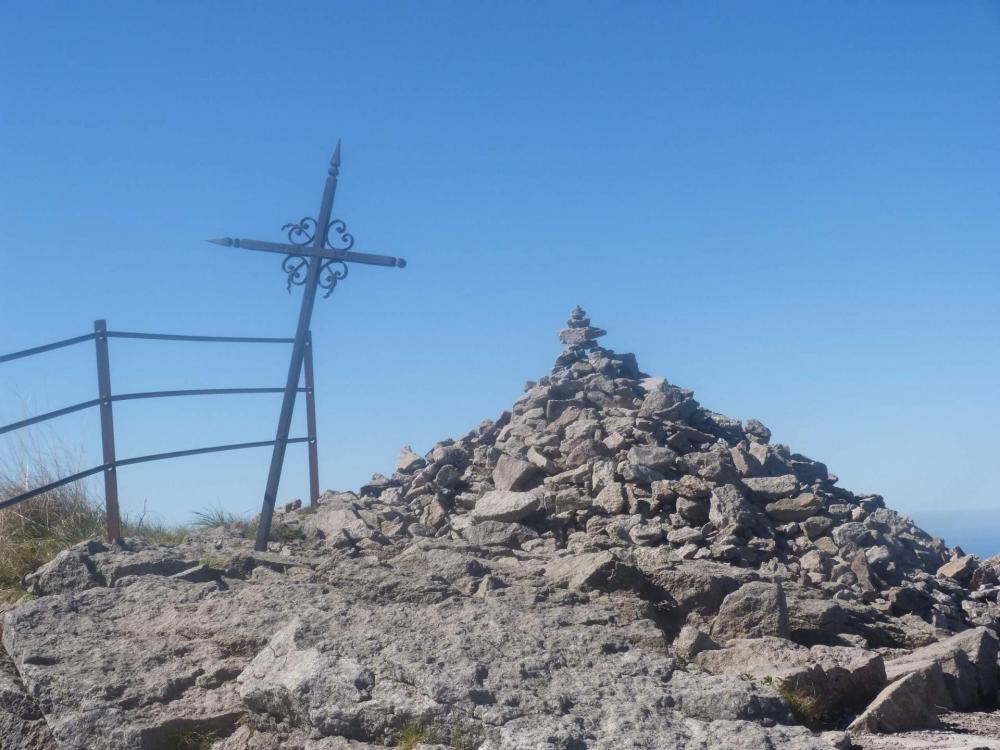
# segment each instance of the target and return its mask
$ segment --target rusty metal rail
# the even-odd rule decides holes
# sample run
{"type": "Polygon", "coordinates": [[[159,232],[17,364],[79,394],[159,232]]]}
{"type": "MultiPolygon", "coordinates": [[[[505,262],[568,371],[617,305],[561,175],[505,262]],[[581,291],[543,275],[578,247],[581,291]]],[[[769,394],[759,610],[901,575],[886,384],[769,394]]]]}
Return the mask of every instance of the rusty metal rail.
{"type": "MultiPolygon", "coordinates": [[[[111,390],[110,373],[109,340],[113,338],[193,342],[294,344],[295,338],[214,336],[108,331],[104,319],[94,322],[95,332],[0,356],[0,363],[28,357],[91,340],[95,341],[97,363],[98,398],[90,400],[0,426],[0,435],[93,407],[100,408],[103,462],[99,465],[24,491],[18,495],[0,500],[0,510],[9,507],[57,488],[102,473],[104,478],[107,536],[112,541],[121,537],[121,525],[118,501],[117,471],[119,467],[159,460],[234,450],[274,446],[276,441],[257,441],[165,452],[123,459],[116,458],[112,403],[116,402],[168,397],[284,393],[287,389],[279,387],[217,388],[170,390],[115,394],[111,390]]],[[[310,490],[310,500],[314,503],[319,494],[318,459],[311,334],[306,352],[305,387],[296,388],[296,392],[305,394],[308,436],[288,439],[288,443],[308,443],[310,490]]]]}

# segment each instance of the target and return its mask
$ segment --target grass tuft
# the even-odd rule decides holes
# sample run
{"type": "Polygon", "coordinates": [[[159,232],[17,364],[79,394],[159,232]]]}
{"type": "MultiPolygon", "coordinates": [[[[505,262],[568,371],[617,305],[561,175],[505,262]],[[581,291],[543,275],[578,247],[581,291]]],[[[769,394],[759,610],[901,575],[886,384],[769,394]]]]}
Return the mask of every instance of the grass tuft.
{"type": "Polygon", "coordinates": [[[175,735],[168,741],[170,750],[209,750],[215,742],[217,738],[214,734],[206,733],[195,730],[184,730],[175,735]]]}
{"type": "Polygon", "coordinates": [[[788,703],[795,718],[803,725],[811,729],[820,728],[828,718],[825,702],[817,695],[811,692],[782,685],[778,690],[788,703]]]}
{"type": "MultiPolygon", "coordinates": [[[[63,486],[14,506],[0,511],[0,601],[11,601],[23,595],[22,579],[64,549],[85,540],[104,536],[104,510],[89,498],[84,483],[63,486]]],[[[15,466],[0,466],[0,498],[12,497],[30,488],[54,481],[57,477],[74,472],[67,461],[56,458],[48,461],[27,461],[22,455],[15,466]]]]}
{"type": "Polygon", "coordinates": [[[415,724],[410,724],[403,728],[398,746],[398,750],[414,750],[419,744],[431,742],[432,737],[430,731],[415,724]]]}

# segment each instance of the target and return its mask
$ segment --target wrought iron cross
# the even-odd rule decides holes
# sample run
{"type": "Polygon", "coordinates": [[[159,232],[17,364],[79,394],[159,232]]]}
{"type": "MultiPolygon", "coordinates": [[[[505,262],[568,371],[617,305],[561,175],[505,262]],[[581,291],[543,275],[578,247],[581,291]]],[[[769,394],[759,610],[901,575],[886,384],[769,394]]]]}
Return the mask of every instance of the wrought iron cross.
{"type": "Polygon", "coordinates": [[[294,284],[304,286],[302,301],[264,497],[255,544],[256,551],[266,550],[300,376],[313,307],[318,289],[326,289],[325,297],[330,295],[339,281],[347,276],[349,263],[403,268],[407,264],[403,258],[352,252],[354,240],[343,221],[331,217],[340,164],[340,144],[338,140],[330,165],[317,218],[305,217],[298,222],[284,225],[282,230],[287,232],[288,244],[243,239],[223,238],[207,240],[223,246],[283,254],[282,270],[287,274],[287,287],[289,292],[294,284]],[[329,239],[332,232],[336,235],[336,245],[329,239]]]}

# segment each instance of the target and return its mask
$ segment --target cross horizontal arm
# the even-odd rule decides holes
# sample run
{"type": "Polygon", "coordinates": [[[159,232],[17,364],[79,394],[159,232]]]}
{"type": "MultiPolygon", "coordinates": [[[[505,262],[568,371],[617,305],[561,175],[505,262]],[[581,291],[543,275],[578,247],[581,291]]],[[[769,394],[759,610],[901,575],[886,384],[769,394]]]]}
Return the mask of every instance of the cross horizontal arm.
{"type": "Polygon", "coordinates": [[[339,250],[321,249],[291,244],[242,239],[227,238],[209,239],[208,242],[228,247],[235,247],[259,251],[319,258],[326,260],[349,262],[388,267],[397,267],[402,268],[406,266],[406,259],[380,255],[339,250]]]}

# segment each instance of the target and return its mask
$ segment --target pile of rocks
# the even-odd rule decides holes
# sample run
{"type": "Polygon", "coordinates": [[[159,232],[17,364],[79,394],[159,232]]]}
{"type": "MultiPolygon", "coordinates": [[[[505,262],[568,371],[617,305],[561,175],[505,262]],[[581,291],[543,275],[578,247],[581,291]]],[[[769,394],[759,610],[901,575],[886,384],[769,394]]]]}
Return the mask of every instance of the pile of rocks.
{"type": "Polygon", "coordinates": [[[356,493],[326,493],[312,509],[290,504],[277,520],[286,540],[259,554],[233,530],[208,531],[171,548],[131,542],[110,549],[95,542],[65,552],[27,580],[36,597],[5,615],[3,642],[11,661],[0,673],[0,747],[171,748],[198,736],[215,738],[215,749],[360,750],[407,745],[484,750],[611,748],[846,748],[877,733],[938,726],[940,712],[991,709],[997,702],[1000,559],[980,561],[929,536],[874,496],[842,490],[826,466],[770,441],[770,431],[756,419],[742,423],[702,408],[691,391],[641,373],[635,358],[599,346],[604,333],[577,307],[559,337],[565,347],[550,375],[528,385],[511,410],[456,440],[442,441],[424,456],[404,447],[392,476],[377,475],[356,493]]]}
{"type": "Polygon", "coordinates": [[[392,477],[377,475],[360,491],[371,522],[361,534],[344,532],[355,541],[382,543],[404,536],[460,537],[472,542],[559,549],[580,545],[667,550],[678,560],[715,560],[790,581],[838,601],[876,605],[878,610],[898,617],[913,614],[917,639],[930,628],[956,632],[970,625],[995,626],[996,571],[921,531],[907,517],[887,508],[879,495],[857,495],[840,487],[825,465],[770,442],[771,431],[756,419],[744,423],[702,408],[691,392],[640,372],[633,354],[619,355],[596,344],[605,331],[594,327],[578,306],[559,337],[566,347],[550,376],[529,384],[512,409],[458,440],[441,442],[425,458],[404,447],[392,477]]]}

